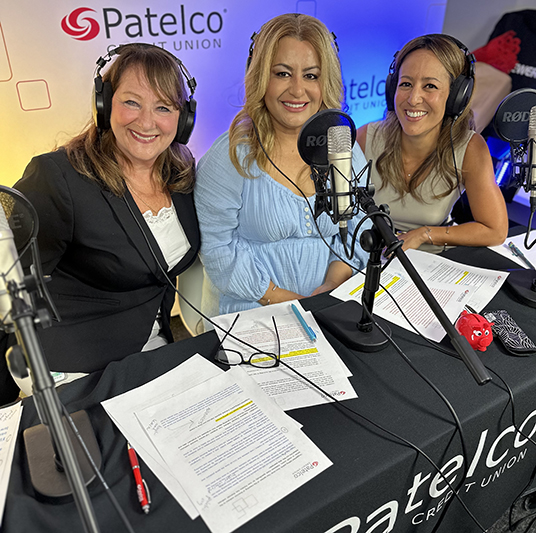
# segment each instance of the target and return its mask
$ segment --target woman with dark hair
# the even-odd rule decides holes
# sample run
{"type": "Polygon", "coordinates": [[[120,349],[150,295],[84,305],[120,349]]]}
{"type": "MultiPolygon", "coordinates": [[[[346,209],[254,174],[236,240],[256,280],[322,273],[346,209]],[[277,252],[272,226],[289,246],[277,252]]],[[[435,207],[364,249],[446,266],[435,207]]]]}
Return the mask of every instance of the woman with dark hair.
{"type": "MultiPolygon", "coordinates": [[[[352,275],[352,268],[333,254],[322,240],[321,234],[341,257],[345,257],[338,229],[325,213],[318,217],[319,235],[309,206],[314,204],[315,189],[308,167],[300,157],[297,147],[299,132],[306,121],[322,109],[342,107],[344,94],[339,60],[333,36],[321,22],[307,15],[285,14],[268,21],[254,38],[245,79],[245,105],[234,119],[228,132],[219,137],[198,164],[195,199],[202,237],[201,257],[216,304],[204,304],[208,314],[222,314],[290,300],[334,289],[352,275]]],[[[368,255],[358,248],[352,264],[357,268],[363,268],[368,255]]],[[[358,146],[354,150],[354,168],[360,170],[366,163],[358,146]]],[[[350,229],[357,223],[353,219],[350,229]]]]}
{"type": "Polygon", "coordinates": [[[69,373],[86,373],[104,368],[106,364],[135,352],[152,349],[173,341],[169,323],[175,296],[173,286],[177,276],[195,260],[199,246],[199,233],[192,196],[194,181],[194,159],[185,144],[193,126],[195,104],[187,90],[185,80],[192,81],[179,59],[159,47],[141,44],[128,44],[113,50],[99,65],[95,92],[95,120],[79,135],[56,151],[33,158],[16,186],[37,209],[40,225],[38,241],[44,272],[52,277],[48,287],[62,320],[38,332],[51,370],[69,373]],[[112,58],[112,63],[101,78],[100,71],[112,58]]]}
{"type": "Polygon", "coordinates": [[[474,79],[469,51],[460,43],[447,35],[433,34],[419,37],[409,42],[396,54],[386,86],[387,112],[383,121],[368,124],[358,129],[358,141],[367,159],[373,159],[372,181],[376,188],[375,203],[389,205],[391,216],[404,241],[403,249],[419,248],[436,253],[451,245],[484,246],[501,244],[507,236],[508,224],[505,202],[495,180],[492,162],[487,146],[482,137],[474,132],[470,102],[474,79]],[[473,221],[456,226],[450,224],[449,215],[454,204],[462,194],[462,189],[466,190],[473,221]]]}

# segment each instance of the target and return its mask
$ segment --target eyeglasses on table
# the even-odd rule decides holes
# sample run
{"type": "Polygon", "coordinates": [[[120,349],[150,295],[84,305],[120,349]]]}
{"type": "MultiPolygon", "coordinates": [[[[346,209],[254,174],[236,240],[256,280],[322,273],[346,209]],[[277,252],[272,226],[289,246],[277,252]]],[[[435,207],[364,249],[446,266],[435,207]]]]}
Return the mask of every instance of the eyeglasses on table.
{"type": "Polygon", "coordinates": [[[280,339],[275,318],[272,316],[277,342],[277,353],[260,351],[255,351],[246,358],[240,351],[232,349],[223,349],[223,343],[235,325],[240,315],[241,314],[237,314],[230,327],[226,332],[218,347],[215,356],[215,360],[220,363],[231,366],[246,364],[259,368],[269,368],[278,367],[280,363],[281,352],[280,339]]]}

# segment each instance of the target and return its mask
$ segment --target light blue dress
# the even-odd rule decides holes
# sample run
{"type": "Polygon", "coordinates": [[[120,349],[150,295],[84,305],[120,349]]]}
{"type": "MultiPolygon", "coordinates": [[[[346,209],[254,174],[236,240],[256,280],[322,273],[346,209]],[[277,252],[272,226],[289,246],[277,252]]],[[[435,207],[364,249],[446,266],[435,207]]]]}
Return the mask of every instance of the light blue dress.
{"type": "MultiPolygon", "coordinates": [[[[211,315],[241,311],[260,306],[257,301],[267,292],[270,280],[279,287],[307,296],[324,283],[329,264],[337,259],[322,240],[315,227],[311,210],[314,206],[315,196],[309,197],[309,206],[304,198],[295,194],[262,171],[254,164],[251,170],[259,178],[249,179],[241,176],[230,161],[228,133],[223,133],[198,163],[194,196],[201,233],[201,259],[211,283],[218,305],[210,310],[206,304],[202,307],[211,315]]],[[[327,214],[323,213],[317,220],[321,232],[326,240],[341,257],[346,258],[337,226],[333,224],[327,214]]],[[[358,238],[354,257],[350,262],[358,269],[365,268],[368,255],[359,246],[358,238]]],[[[356,143],[353,149],[353,168],[357,173],[367,162],[356,143]]],[[[358,221],[362,218],[361,214],[349,222],[349,240],[358,221]]],[[[247,146],[240,146],[239,157],[244,158],[247,146]]],[[[370,227],[370,222],[366,221],[362,230],[370,227]]]]}

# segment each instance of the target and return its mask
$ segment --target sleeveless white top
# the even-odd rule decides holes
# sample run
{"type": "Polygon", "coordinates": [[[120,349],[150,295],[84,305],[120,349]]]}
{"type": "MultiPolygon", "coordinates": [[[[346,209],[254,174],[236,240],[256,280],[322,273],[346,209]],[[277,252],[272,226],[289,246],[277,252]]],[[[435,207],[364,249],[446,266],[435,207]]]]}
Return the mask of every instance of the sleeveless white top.
{"type": "MultiPolygon", "coordinates": [[[[380,132],[376,133],[381,123],[376,122],[368,124],[366,137],[365,156],[367,160],[372,159],[371,180],[375,187],[374,201],[377,205],[388,204],[391,216],[397,230],[405,232],[424,226],[442,226],[448,218],[453,207],[463,190],[463,183],[460,188],[455,189],[447,196],[437,199],[433,197],[447,190],[447,185],[435,168],[417,187],[422,197],[422,202],[407,193],[402,199],[392,185],[386,184],[382,189],[382,181],[376,166],[376,161],[385,149],[385,141],[380,132]]],[[[470,130],[466,139],[455,151],[456,166],[460,177],[467,145],[475,132],[470,130]]],[[[419,248],[429,252],[438,253],[443,250],[443,246],[433,246],[429,244],[424,244],[419,248]]]]}

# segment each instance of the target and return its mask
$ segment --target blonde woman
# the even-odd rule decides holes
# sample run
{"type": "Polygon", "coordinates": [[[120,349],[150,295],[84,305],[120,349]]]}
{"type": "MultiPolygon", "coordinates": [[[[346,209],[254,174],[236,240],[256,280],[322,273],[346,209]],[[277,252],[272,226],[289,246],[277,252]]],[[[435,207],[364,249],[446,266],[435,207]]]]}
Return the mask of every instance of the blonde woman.
{"type": "MultiPolygon", "coordinates": [[[[217,303],[211,314],[232,312],[308,296],[333,289],[352,276],[352,268],[337,258],[322,241],[313,221],[313,214],[302,193],[314,204],[315,190],[309,168],[300,157],[297,147],[298,135],[304,123],[321,109],[342,107],[343,89],[339,60],[333,36],[321,22],[312,17],[299,14],[286,14],[274,18],[263,26],[252,44],[245,80],[245,105],[233,121],[229,131],[218,138],[198,164],[195,198],[202,239],[201,257],[217,303]],[[287,180],[285,174],[295,183],[297,188],[287,180]]],[[[339,254],[345,257],[338,230],[325,213],[317,221],[322,235],[339,254]]],[[[354,151],[354,168],[361,169],[366,163],[357,145],[354,151]]],[[[368,256],[359,248],[353,261],[355,267],[362,268],[368,256]]]]}

